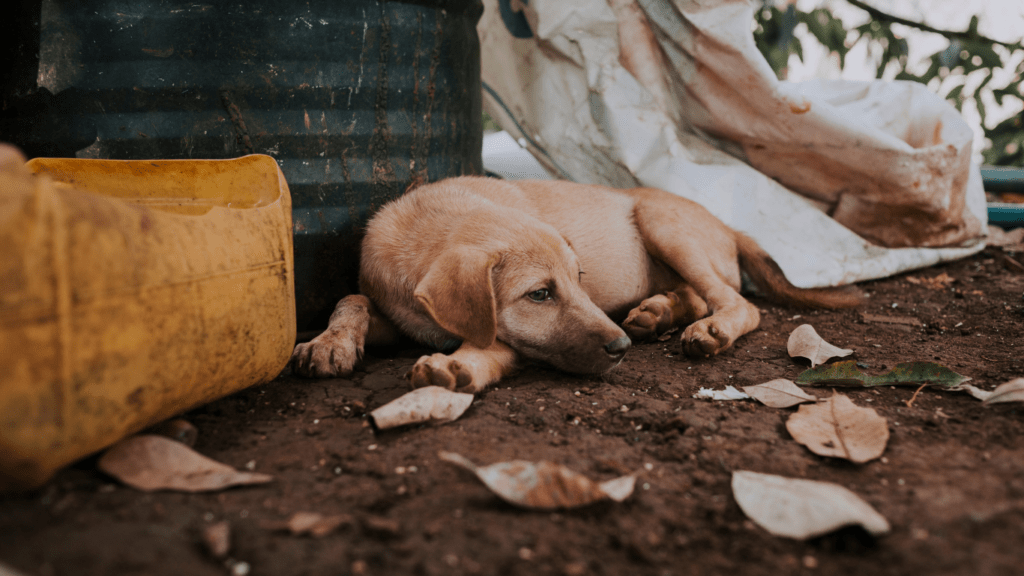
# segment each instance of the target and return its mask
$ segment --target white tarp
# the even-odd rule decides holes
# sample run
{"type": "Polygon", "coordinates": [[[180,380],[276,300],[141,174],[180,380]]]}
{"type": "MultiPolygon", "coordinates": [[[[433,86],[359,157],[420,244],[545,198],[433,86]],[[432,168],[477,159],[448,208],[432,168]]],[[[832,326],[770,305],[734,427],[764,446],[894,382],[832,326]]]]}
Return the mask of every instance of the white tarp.
{"type": "Polygon", "coordinates": [[[619,187],[654,186],[695,200],[731,226],[755,238],[774,257],[793,283],[805,287],[835,285],[885,276],[972,254],[984,247],[986,206],[978,167],[971,164],[972,132],[953,107],[917,83],[825,81],[790,83],[778,81],[754,45],[751,31],[755,2],[729,0],[484,0],[485,11],[479,25],[486,109],[501,126],[527,147],[555,177],[619,187]]]}

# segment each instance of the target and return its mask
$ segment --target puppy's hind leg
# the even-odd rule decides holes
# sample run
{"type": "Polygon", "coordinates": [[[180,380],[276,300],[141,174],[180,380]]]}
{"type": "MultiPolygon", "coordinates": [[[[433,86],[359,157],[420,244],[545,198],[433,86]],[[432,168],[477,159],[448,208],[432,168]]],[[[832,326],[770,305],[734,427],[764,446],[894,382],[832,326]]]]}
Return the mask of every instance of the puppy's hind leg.
{"type": "Polygon", "coordinates": [[[741,336],[755,329],[760,321],[759,309],[739,295],[740,273],[735,233],[698,204],[663,191],[651,189],[636,189],[629,192],[637,199],[634,209],[634,217],[648,252],[655,258],[671,267],[707,305],[710,315],[694,322],[687,327],[682,336],[682,350],[689,356],[710,356],[728,348],[741,336]]]}
{"type": "Polygon", "coordinates": [[[450,355],[439,353],[421,357],[406,375],[412,387],[438,386],[462,392],[477,393],[514,371],[519,366],[518,355],[504,343],[496,340],[486,348],[479,348],[467,342],[463,343],[460,348],[450,355]]]}
{"type": "Polygon", "coordinates": [[[378,312],[368,297],[360,294],[346,296],[338,303],[330,318],[328,328],[309,342],[296,345],[290,360],[290,364],[294,373],[309,377],[336,377],[349,375],[363,356],[365,344],[387,344],[397,340],[398,334],[392,323],[378,312]]]}
{"type": "Polygon", "coordinates": [[[709,314],[707,304],[689,284],[683,283],[670,292],[655,295],[646,299],[637,307],[630,311],[622,327],[633,342],[641,342],[658,336],[675,327],[687,326],[709,314]]]}

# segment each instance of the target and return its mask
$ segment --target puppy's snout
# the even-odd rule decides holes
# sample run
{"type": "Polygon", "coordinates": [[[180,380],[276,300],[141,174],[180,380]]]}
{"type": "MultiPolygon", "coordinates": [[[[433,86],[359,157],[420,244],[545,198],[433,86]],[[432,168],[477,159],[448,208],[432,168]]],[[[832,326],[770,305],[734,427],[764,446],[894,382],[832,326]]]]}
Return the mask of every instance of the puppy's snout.
{"type": "Polygon", "coordinates": [[[622,336],[606,344],[604,348],[608,354],[614,357],[621,357],[631,346],[631,339],[627,336],[622,336]]]}

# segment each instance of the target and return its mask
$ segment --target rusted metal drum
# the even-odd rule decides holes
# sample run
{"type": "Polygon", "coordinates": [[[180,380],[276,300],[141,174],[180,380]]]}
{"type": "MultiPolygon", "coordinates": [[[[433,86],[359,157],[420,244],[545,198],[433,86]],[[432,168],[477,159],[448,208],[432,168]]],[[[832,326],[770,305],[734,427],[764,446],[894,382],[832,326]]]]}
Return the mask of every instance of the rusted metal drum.
{"type": "Polygon", "coordinates": [[[481,94],[476,24],[482,9],[479,0],[403,2],[360,0],[209,2],[173,1],[141,2],[48,0],[19,4],[6,42],[15,58],[3,86],[0,139],[19,145],[28,155],[120,159],[199,159],[236,157],[256,152],[276,158],[292,193],[298,323],[300,331],[323,326],[338,298],[356,289],[358,245],[366,219],[378,207],[418,183],[456,175],[481,173],[481,94]]]}

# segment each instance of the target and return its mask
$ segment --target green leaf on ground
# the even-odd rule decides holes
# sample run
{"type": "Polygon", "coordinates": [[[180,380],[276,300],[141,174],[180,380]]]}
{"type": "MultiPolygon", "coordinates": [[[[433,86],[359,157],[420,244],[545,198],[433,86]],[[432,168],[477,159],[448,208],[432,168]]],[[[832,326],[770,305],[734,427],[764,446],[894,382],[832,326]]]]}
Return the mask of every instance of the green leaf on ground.
{"type": "Polygon", "coordinates": [[[864,373],[857,365],[856,361],[845,361],[809,369],[800,374],[795,382],[802,385],[851,385],[868,387],[890,385],[918,385],[929,384],[953,390],[959,389],[960,385],[972,379],[933,362],[912,362],[900,363],[888,372],[877,376],[864,373]]]}

